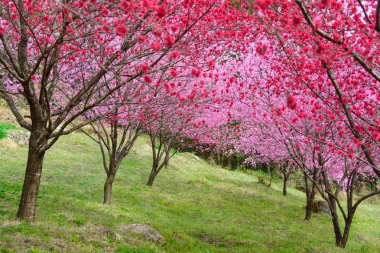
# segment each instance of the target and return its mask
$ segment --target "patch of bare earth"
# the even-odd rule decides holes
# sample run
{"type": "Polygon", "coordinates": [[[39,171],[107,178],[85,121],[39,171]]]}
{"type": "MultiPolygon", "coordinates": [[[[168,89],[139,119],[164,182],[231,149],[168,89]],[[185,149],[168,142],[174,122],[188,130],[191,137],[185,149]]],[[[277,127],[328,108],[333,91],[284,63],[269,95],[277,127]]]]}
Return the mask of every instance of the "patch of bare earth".
{"type": "Polygon", "coordinates": [[[196,238],[197,237],[202,241],[210,245],[212,245],[218,247],[230,248],[235,246],[251,244],[250,243],[249,241],[230,239],[220,238],[216,236],[203,232],[196,234],[196,238]]]}

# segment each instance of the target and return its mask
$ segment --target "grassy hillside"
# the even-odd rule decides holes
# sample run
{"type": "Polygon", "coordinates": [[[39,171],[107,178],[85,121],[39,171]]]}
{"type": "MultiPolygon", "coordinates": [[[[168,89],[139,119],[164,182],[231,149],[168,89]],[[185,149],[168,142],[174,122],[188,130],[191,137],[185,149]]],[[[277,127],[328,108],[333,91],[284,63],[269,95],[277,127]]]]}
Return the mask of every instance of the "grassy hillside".
{"type": "Polygon", "coordinates": [[[198,161],[190,154],[183,153],[175,156],[168,168],[161,172],[152,188],[145,185],[149,173],[150,163],[150,150],[146,138],[140,138],[132,153],[123,163],[114,184],[113,206],[105,206],[101,205],[103,184],[105,177],[97,147],[82,134],[73,134],[63,138],[47,155],[39,198],[38,217],[35,224],[19,223],[14,221],[21,189],[27,148],[14,148],[0,147],[0,252],[179,252],[380,252],[380,209],[378,205],[364,204],[359,208],[357,218],[354,222],[347,250],[340,250],[334,246],[332,225],[328,216],[317,215],[308,223],[303,221],[304,194],[290,188],[288,197],[283,197],[280,190],[280,185],[271,188],[258,184],[255,176],[237,172],[233,172],[214,167],[203,161],[198,161]],[[119,233],[117,228],[121,225],[131,223],[148,223],[160,231],[167,241],[166,245],[156,245],[133,234],[125,235],[119,233]]]}

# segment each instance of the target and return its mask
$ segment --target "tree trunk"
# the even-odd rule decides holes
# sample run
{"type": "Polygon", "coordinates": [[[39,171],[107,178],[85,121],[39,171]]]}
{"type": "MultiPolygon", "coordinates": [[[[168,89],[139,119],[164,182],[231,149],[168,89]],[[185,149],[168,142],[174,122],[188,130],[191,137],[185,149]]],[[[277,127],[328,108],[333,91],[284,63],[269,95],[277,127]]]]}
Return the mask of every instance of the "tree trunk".
{"type": "Polygon", "coordinates": [[[154,165],[152,169],[148,180],[147,183],[148,186],[152,186],[156,177],[158,173],[157,171],[157,167],[155,166],[154,165]]]}
{"type": "Polygon", "coordinates": [[[209,155],[208,160],[209,163],[215,164],[215,158],[214,160],[215,153],[215,149],[213,149],[209,155]]]}
{"type": "Polygon", "coordinates": [[[228,159],[228,169],[232,170],[233,169],[232,164],[232,156],[230,156],[226,159],[228,159]]]}
{"type": "Polygon", "coordinates": [[[111,172],[110,171],[107,175],[107,177],[106,181],[104,185],[104,197],[103,204],[106,205],[110,205],[112,201],[112,190],[113,182],[115,177],[115,173],[111,172]]]}
{"type": "Polygon", "coordinates": [[[267,169],[268,167],[268,171],[270,175],[270,180],[268,186],[269,187],[271,187],[273,179],[273,175],[271,165],[270,164],[266,165],[268,166],[267,169]]]}
{"type": "Polygon", "coordinates": [[[349,235],[352,222],[353,218],[353,214],[348,214],[348,217],[346,221],[345,222],[345,226],[344,231],[341,242],[339,246],[343,248],[345,248],[346,247],[349,235]]]}
{"type": "Polygon", "coordinates": [[[283,195],[286,196],[287,196],[287,183],[288,179],[285,175],[283,178],[283,195]]]}
{"type": "Polygon", "coordinates": [[[37,201],[44,158],[45,152],[40,152],[39,149],[41,146],[47,143],[47,139],[43,140],[41,138],[41,134],[35,133],[31,133],[29,141],[28,157],[23,186],[21,198],[17,215],[17,219],[19,220],[34,221],[36,215],[37,201]]]}
{"type": "MultiPolygon", "coordinates": [[[[334,231],[336,241],[336,245],[340,247],[342,247],[342,242],[343,238],[340,226],[338,214],[337,212],[336,201],[333,196],[329,195],[328,197],[329,203],[328,203],[329,205],[334,231]]],[[[331,190],[329,186],[327,190],[331,190]]]]}
{"type": "Polygon", "coordinates": [[[315,195],[315,186],[311,181],[310,184],[312,185],[309,185],[309,180],[307,176],[306,172],[302,173],[304,174],[305,192],[306,197],[305,216],[304,220],[308,222],[311,218],[313,210],[313,206],[315,195]]]}
{"type": "Polygon", "coordinates": [[[152,172],[149,177],[147,184],[148,186],[152,186],[157,175],[157,174],[152,172]]]}
{"type": "Polygon", "coordinates": [[[313,210],[313,205],[315,197],[315,188],[313,184],[310,188],[306,186],[306,205],[305,210],[306,208],[305,216],[304,220],[309,221],[311,218],[313,210]]]}
{"type": "Polygon", "coordinates": [[[336,241],[336,245],[340,247],[342,247],[342,238],[343,240],[342,234],[340,228],[339,220],[338,216],[336,212],[336,209],[335,211],[331,210],[332,212],[332,219],[334,230],[335,237],[336,241]]]}
{"type": "MultiPolygon", "coordinates": [[[[311,195],[307,196],[306,207],[305,206],[306,211],[304,220],[309,221],[311,219],[313,207],[313,198],[312,198],[309,196],[311,195]]],[[[308,195],[307,193],[306,195],[308,195]]]]}

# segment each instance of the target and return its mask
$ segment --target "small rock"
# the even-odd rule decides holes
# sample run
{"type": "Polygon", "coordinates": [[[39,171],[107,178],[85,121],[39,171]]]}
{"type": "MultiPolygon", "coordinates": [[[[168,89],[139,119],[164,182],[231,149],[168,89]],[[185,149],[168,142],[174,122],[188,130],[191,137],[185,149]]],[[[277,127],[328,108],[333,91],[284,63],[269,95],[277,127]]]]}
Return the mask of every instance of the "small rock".
{"type": "Polygon", "coordinates": [[[17,145],[24,146],[28,145],[29,142],[30,132],[28,132],[20,130],[11,130],[7,131],[7,139],[8,139],[16,143],[17,145]]]}
{"type": "Polygon", "coordinates": [[[156,243],[164,244],[165,243],[165,239],[163,237],[157,230],[150,226],[146,224],[130,224],[128,225],[122,225],[120,226],[120,230],[129,231],[140,235],[144,238],[148,240],[152,241],[156,243]]]}
{"type": "Polygon", "coordinates": [[[0,223],[0,228],[2,227],[6,227],[17,226],[21,224],[20,221],[16,220],[6,220],[0,223]]]}
{"type": "Polygon", "coordinates": [[[202,159],[197,156],[193,154],[192,155],[192,156],[195,160],[200,161],[202,159]]]}

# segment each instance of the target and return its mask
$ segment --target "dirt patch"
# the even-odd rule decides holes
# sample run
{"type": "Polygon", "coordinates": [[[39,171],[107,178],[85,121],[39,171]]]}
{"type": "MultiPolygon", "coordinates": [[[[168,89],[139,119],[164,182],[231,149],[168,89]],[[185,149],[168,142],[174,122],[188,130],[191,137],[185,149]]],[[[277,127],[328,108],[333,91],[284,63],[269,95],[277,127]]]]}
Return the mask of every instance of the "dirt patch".
{"type": "Polygon", "coordinates": [[[245,244],[249,244],[249,242],[242,241],[238,241],[231,239],[220,238],[210,234],[203,232],[196,234],[195,236],[207,244],[212,245],[216,247],[220,247],[229,248],[236,246],[245,244]]]}
{"type": "Polygon", "coordinates": [[[5,108],[0,108],[0,122],[6,122],[14,124],[17,124],[17,121],[12,113],[9,109],[5,108]]]}
{"type": "MultiPolygon", "coordinates": [[[[5,107],[0,106],[0,122],[5,122],[10,123],[16,125],[18,125],[18,123],[16,119],[13,114],[9,108],[5,106],[5,107]]],[[[21,114],[27,122],[30,122],[30,118],[28,110],[27,110],[24,108],[20,109],[20,111],[21,114]]]]}
{"type": "Polygon", "coordinates": [[[93,239],[102,240],[106,241],[107,239],[108,241],[108,237],[115,237],[115,233],[113,232],[112,228],[106,227],[101,225],[90,223],[86,223],[85,225],[77,229],[76,231],[83,235],[84,234],[93,239]]]}
{"type": "Polygon", "coordinates": [[[70,247],[69,243],[64,240],[63,240],[59,238],[54,238],[50,240],[50,249],[56,251],[60,252],[69,248],[71,248],[70,247]]]}
{"type": "Polygon", "coordinates": [[[0,139],[0,146],[2,147],[13,148],[17,148],[18,146],[18,144],[14,141],[10,139],[6,138],[2,139],[0,139]]]}
{"type": "Polygon", "coordinates": [[[16,226],[20,225],[20,221],[14,220],[7,220],[5,221],[4,221],[0,223],[0,227],[7,227],[16,226]]]}
{"type": "Polygon", "coordinates": [[[213,185],[217,188],[222,190],[231,192],[237,194],[241,194],[251,196],[257,196],[257,192],[251,189],[242,187],[236,187],[235,185],[228,183],[220,183],[213,185]]]}

